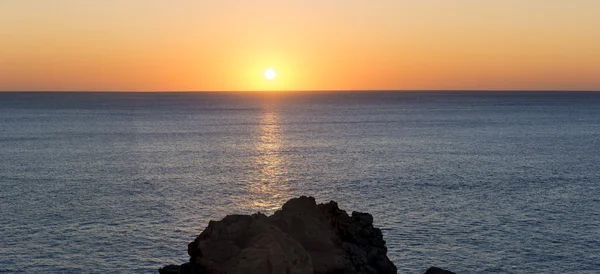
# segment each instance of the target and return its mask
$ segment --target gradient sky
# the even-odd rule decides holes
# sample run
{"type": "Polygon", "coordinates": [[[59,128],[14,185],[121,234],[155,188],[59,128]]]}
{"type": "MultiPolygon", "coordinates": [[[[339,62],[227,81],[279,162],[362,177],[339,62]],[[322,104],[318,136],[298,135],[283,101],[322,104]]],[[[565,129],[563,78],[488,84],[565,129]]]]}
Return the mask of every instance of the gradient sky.
{"type": "Polygon", "coordinates": [[[600,0],[344,0],[177,0],[0,0],[0,90],[180,91],[257,90],[444,89],[600,90],[600,0]],[[279,73],[274,81],[265,80],[262,72],[270,66],[279,73]]]}

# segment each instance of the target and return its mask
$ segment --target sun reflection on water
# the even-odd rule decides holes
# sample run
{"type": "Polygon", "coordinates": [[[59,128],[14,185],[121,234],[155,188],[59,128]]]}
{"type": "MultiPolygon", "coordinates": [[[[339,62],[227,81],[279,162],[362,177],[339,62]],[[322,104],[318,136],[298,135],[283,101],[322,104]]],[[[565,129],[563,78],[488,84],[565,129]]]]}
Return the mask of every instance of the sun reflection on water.
{"type": "Polygon", "coordinates": [[[279,208],[286,200],[290,198],[286,165],[286,159],[282,152],[282,148],[281,131],[279,117],[276,109],[270,108],[265,110],[260,122],[259,134],[256,145],[256,156],[253,164],[256,169],[254,176],[249,182],[249,197],[248,198],[253,209],[265,212],[271,212],[279,208]]]}

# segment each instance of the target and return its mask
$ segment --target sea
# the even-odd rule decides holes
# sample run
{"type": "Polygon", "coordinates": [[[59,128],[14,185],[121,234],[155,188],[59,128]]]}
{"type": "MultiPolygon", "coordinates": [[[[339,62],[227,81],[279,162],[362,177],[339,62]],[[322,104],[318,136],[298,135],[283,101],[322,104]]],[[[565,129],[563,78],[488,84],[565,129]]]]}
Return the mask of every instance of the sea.
{"type": "Polygon", "coordinates": [[[600,273],[600,92],[438,91],[377,91],[315,92],[239,92],[161,93],[24,92],[0,93],[0,273],[156,273],[160,266],[187,262],[187,245],[213,220],[219,220],[229,214],[274,213],[286,200],[303,195],[315,197],[318,202],[337,201],[343,210],[367,212],[374,216],[374,225],[382,230],[388,249],[388,255],[398,268],[398,273],[422,273],[431,265],[462,273],[600,273]]]}

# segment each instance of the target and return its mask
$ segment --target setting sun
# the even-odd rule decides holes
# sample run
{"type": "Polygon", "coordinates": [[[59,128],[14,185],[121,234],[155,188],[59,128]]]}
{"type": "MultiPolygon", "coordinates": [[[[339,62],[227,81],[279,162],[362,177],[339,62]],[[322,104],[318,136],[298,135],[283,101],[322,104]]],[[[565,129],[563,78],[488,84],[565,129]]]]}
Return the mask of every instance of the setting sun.
{"type": "Polygon", "coordinates": [[[277,75],[277,72],[276,74],[275,70],[268,68],[270,69],[267,69],[264,73],[265,78],[269,80],[273,80],[277,75]]]}

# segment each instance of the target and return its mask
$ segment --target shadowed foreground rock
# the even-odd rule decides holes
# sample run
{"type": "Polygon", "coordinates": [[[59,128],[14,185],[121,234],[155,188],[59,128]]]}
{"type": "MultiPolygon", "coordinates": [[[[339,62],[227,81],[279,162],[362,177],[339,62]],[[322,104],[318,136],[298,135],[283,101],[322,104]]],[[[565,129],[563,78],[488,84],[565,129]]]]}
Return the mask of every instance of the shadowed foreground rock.
{"type": "Polygon", "coordinates": [[[435,267],[431,267],[423,274],[455,274],[455,273],[450,271],[435,267]]]}
{"type": "Polygon", "coordinates": [[[384,273],[396,273],[397,269],[387,256],[387,250],[381,231],[373,226],[373,218],[370,214],[354,212],[350,216],[344,211],[339,209],[337,203],[333,202],[317,205],[314,198],[302,196],[290,200],[283,205],[281,210],[268,217],[260,213],[249,215],[230,215],[219,221],[210,221],[207,228],[187,247],[191,262],[180,266],[167,266],[159,270],[160,273],[245,273],[320,274],[365,273],[369,274],[384,273]]]}

